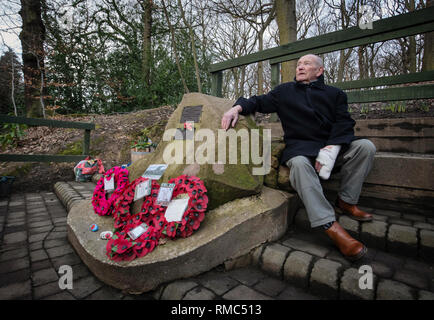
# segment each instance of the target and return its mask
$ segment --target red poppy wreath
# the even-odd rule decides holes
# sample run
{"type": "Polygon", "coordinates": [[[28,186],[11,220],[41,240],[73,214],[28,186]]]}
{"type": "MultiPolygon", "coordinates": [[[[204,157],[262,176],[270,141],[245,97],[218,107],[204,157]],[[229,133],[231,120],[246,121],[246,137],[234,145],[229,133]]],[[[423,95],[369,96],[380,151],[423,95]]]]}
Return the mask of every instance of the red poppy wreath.
{"type": "Polygon", "coordinates": [[[92,199],[92,203],[95,213],[101,216],[109,215],[113,214],[114,210],[114,204],[117,199],[121,196],[124,190],[127,186],[129,182],[128,177],[129,173],[128,170],[120,167],[114,167],[107,171],[101,179],[97,183],[93,195],[92,199]],[[114,192],[108,198],[104,188],[104,179],[110,180],[113,179],[117,186],[114,192]]]}
{"type": "Polygon", "coordinates": [[[116,202],[116,206],[114,214],[114,223],[115,231],[113,237],[107,244],[107,256],[114,261],[131,260],[137,257],[141,257],[152,251],[156,247],[161,236],[172,238],[182,237],[184,238],[190,236],[193,232],[199,228],[200,224],[204,218],[208,202],[207,191],[203,183],[198,177],[183,175],[169,180],[168,183],[174,183],[175,187],[172,195],[172,199],[182,194],[186,194],[189,196],[188,207],[184,213],[181,221],[172,222],[168,222],[165,217],[165,212],[167,207],[159,205],[156,202],[160,186],[154,179],[152,182],[150,195],[146,196],[141,207],[141,211],[131,216],[130,210],[130,206],[133,200],[136,186],[141,183],[148,179],[141,177],[132,182],[125,190],[123,194],[116,202]],[[127,233],[143,223],[148,226],[147,231],[135,240],[130,239],[127,233]]]}
{"type": "MultiPolygon", "coordinates": [[[[106,246],[106,253],[109,258],[115,261],[129,261],[145,255],[154,250],[161,236],[161,232],[156,228],[148,224],[148,228],[144,233],[134,240],[129,237],[128,232],[129,232],[143,223],[143,212],[132,215],[130,211],[130,206],[133,201],[136,187],[141,183],[147,181],[147,178],[139,177],[128,185],[121,197],[119,197],[115,203],[114,218],[114,233],[112,237],[108,242],[106,246]]],[[[146,197],[144,203],[148,199],[157,198],[159,186],[156,181],[152,181],[151,188],[151,195],[146,197]]],[[[165,210],[157,206],[156,211],[165,210]]]]}

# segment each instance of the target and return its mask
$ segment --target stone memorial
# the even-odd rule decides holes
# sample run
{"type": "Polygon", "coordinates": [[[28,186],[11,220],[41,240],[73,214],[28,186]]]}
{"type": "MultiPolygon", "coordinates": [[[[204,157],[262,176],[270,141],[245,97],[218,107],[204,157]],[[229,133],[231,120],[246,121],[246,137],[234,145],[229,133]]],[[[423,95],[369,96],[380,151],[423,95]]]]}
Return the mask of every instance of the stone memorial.
{"type": "MultiPolygon", "coordinates": [[[[163,174],[157,181],[160,185],[172,179],[182,175],[196,176],[204,182],[209,200],[205,217],[200,226],[190,237],[167,241],[159,245],[150,253],[134,260],[117,262],[109,259],[105,251],[107,242],[99,237],[99,233],[89,231],[89,225],[96,223],[101,231],[113,230],[113,217],[96,215],[90,200],[84,200],[70,209],[67,221],[68,227],[68,238],[81,258],[93,273],[103,282],[130,293],[140,293],[156,289],[160,284],[177,279],[194,276],[207,271],[223,263],[244,256],[265,242],[277,240],[286,232],[288,223],[293,218],[288,210],[289,202],[295,200],[295,196],[282,191],[264,186],[264,175],[268,173],[266,165],[260,161],[270,155],[266,147],[266,133],[259,129],[251,118],[241,116],[236,128],[226,132],[220,129],[221,116],[233,105],[233,101],[196,93],[185,95],[167,123],[163,136],[154,152],[132,164],[129,168],[129,182],[134,181],[142,176],[148,167],[153,164],[168,164],[163,174]],[[222,143],[223,139],[231,140],[226,134],[239,135],[238,143],[222,143]],[[253,137],[256,131],[257,137],[253,137]]],[[[131,208],[132,212],[139,212],[142,199],[134,202],[131,208]]]]}

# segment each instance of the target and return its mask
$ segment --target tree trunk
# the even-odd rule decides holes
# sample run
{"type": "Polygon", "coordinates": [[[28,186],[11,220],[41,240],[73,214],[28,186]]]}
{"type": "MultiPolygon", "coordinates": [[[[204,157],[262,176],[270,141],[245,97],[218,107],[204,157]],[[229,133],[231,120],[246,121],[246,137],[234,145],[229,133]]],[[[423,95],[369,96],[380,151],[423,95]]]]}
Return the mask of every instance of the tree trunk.
{"type": "MultiPolygon", "coordinates": [[[[280,45],[282,45],[293,42],[297,40],[297,32],[296,9],[296,0],[276,0],[276,21],[278,26],[279,32],[279,37],[280,45]]],[[[281,68],[282,82],[294,81],[293,80],[295,76],[296,60],[282,63],[281,68]]]]}
{"type": "Polygon", "coordinates": [[[43,105],[39,99],[42,99],[43,82],[40,80],[44,78],[44,52],[45,28],[41,16],[41,0],[21,0],[21,9],[19,13],[22,19],[22,30],[19,37],[22,45],[22,54],[24,81],[25,105],[27,117],[39,117],[43,116],[43,105]]]}
{"type": "MultiPolygon", "coordinates": [[[[263,68],[263,63],[264,62],[260,61],[258,63],[257,73],[258,71],[258,95],[260,95],[264,94],[264,87],[263,68]]],[[[259,52],[261,52],[263,49],[263,35],[264,29],[261,29],[258,33],[259,52]]]]}
{"type": "MultiPolygon", "coordinates": [[[[434,31],[423,34],[425,35],[424,36],[424,51],[423,60],[422,71],[429,71],[434,70],[434,61],[433,52],[434,50],[433,45],[434,35],[434,31]]],[[[434,4],[434,0],[427,0],[427,2],[426,7],[430,7],[434,4]]]]}
{"type": "Polygon", "coordinates": [[[178,0],[178,5],[180,9],[182,18],[184,23],[187,27],[189,31],[190,40],[191,42],[191,46],[194,62],[195,72],[197,83],[197,88],[199,93],[203,92],[202,91],[200,76],[198,63],[197,58],[195,41],[195,37],[193,29],[191,25],[187,20],[185,16],[185,13],[182,6],[181,0],[178,0]]]}
{"type": "Polygon", "coordinates": [[[143,34],[142,57],[142,66],[143,80],[146,86],[150,87],[151,83],[151,63],[152,59],[151,50],[151,40],[152,18],[152,0],[146,0],[143,5],[142,24],[143,22],[143,34]]]}
{"type": "Polygon", "coordinates": [[[171,34],[171,40],[172,46],[174,53],[178,70],[181,79],[183,84],[184,89],[184,93],[189,93],[189,89],[188,88],[185,80],[182,74],[182,71],[177,50],[175,39],[175,35],[174,30],[170,22],[169,16],[167,10],[164,0],[162,0],[162,5],[166,20],[167,23],[171,34]]]}
{"type": "MultiPolygon", "coordinates": [[[[410,73],[415,73],[416,71],[416,43],[415,36],[410,36],[409,39],[408,60],[409,64],[408,68],[410,73]]],[[[408,0],[410,1],[406,1],[406,7],[409,12],[413,12],[415,9],[415,1],[413,0],[408,0]]]]}

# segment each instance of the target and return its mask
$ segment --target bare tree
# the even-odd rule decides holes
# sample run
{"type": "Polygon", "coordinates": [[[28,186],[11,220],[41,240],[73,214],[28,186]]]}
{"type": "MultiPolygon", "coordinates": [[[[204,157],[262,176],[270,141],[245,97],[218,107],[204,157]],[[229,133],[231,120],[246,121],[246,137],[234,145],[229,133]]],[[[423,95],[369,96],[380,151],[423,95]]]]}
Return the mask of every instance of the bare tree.
{"type": "Polygon", "coordinates": [[[26,113],[28,117],[38,117],[45,116],[45,111],[43,99],[44,77],[44,51],[45,27],[41,16],[42,4],[40,0],[21,0],[21,6],[20,15],[22,19],[22,30],[19,37],[22,45],[22,57],[23,63],[24,85],[26,113]],[[39,97],[39,103],[36,101],[39,97]]]}
{"type": "Polygon", "coordinates": [[[171,37],[171,42],[173,51],[176,61],[176,63],[180,77],[182,81],[185,93],[189,93],[189,89],[188,88],[184,77],[183,76],[178,53],[176,44],[175,35],[174,29],[170,21],[169,15],[167,9],[167,7],[164,0],[162,0],[162,9],[163,9],[167,24],[170,31],[171,37]]]}
{"type": "MultiPolygon", "coordinates": [[[[297,31],[296,8],[296,0],[275,0],[276,6],[276,19],[279,30],[279,41],[281,45],[293,42],[297,40],[297,31]]],[[[281,68],[282,82],[286,82],[291,81],[295,77],[296,61],[291,61],[287,62],[283,62],[281,68]]]]}
{"type": "Polygon", "coordinates": [[[182,19],[185,25],[188,29],[190,38],[191,46],[193,57],[195,70],[198,92],[202,92],[202,89],[200,75],[198,62],[196,50],[196,42],[195,38],[196,38],[192,25],[187,19],[182,5],[181,0],[178,0],[178,4],[181,14],[182,19]]]}

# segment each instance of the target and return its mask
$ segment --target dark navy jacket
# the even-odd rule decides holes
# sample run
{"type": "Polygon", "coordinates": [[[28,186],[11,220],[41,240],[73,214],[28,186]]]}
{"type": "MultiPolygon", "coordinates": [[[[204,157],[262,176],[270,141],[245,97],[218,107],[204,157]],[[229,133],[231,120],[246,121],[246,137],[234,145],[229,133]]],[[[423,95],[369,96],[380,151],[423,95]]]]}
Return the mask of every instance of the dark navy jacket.
{"type": "Polygon", "coordinates": [[[342,145],[341,152],[345,151],[354,139],[354,128],[355,122],[351,117],[348,111],[347,96],[342,90],[324,84],[324,79],[322,74],[317,81],[306,84],[299,82],[289,82],[281,84],[265,95],[253,96],[248,99],[240,97],[234,105],[240,105],[242,109],[241,115],[247,115],[254,112],[267,113],[276,112],[280,118],[284,134],[285,147],[280,162],[284,164],[293,157],[301,155],[311,158],[316,157],[320,149],[327,145],[342,145]]]}

